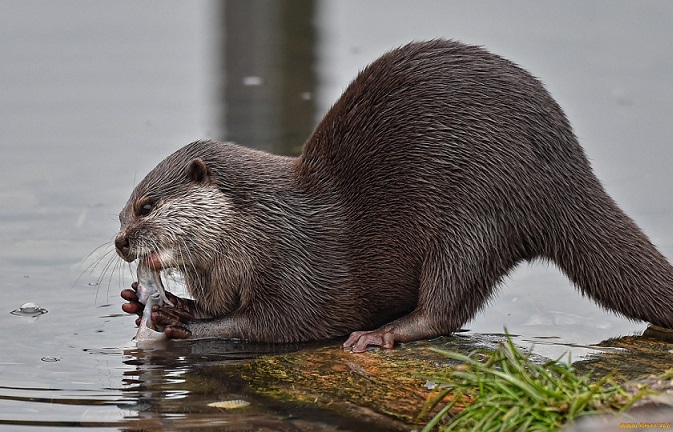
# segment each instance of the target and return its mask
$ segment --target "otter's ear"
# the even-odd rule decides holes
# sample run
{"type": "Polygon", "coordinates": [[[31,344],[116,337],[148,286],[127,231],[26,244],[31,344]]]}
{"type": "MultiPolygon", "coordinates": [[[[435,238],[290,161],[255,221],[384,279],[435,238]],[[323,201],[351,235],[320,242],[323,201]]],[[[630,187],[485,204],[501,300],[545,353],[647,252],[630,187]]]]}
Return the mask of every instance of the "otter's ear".
{"type": "Polygon", "coordinates": [[[191,161],[188,166],[187,172],[188,178],[192,181],[196,183],[202,184],[209,183],[211,179],[211,175],[209,170],[205,163],[201,159],[197,158],[191,161]]]}

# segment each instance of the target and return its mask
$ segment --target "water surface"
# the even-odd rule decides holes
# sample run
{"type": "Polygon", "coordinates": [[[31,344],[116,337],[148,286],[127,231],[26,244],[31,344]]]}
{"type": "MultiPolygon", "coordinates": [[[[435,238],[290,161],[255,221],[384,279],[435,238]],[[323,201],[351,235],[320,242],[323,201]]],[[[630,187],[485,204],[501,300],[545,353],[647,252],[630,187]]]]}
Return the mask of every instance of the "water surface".
{"type": "MultiPolygon", "coordinates": [[[[482,45],[521,64],[542,79],[566,111],[597,172],[614,198],[641,226],[665,255],[673,258],[673,195],[670,191],[673,150],[673,48],[673,3],[666,1],[634,2],[445,2],[319,1],[300,4],[232,1],[226,3],[206,2],[40,2],[0,1],[0,217],[2,292],[0,370],[0,429],[84,428],[191,427],[275,427],[287,423],[288,413],[307,422],[356,429],[360,426],[327,414],[253,398],[239,377],[218,381],[208,372],[210,366],[243,359],[279,348],[219,342],[181,343],[165,351],[146,352],[132,347],[133,319],[121,313],[119,291],[130,283],[133,270],[105,257],[118,226],[117,215],[134,185],[160,160],[186,143],[201,138],[227,139],[278,152],[296,152],[321,116],[360,69],[386,50],[413,40],[444,37],[482,45]],[[256,407],[244,416],[205,409],[215,393],[220,399],[253,399],[256,407]],[[36,319],[14,316],[9,312],[31,301],[49,311],[36,319]],[[193,385],[218,386],[218,392],[199,393],[193,385]]],[[[611,337],[642,332],[645,323],[634,323],[603,311],[577,293],[564,276],[551,266],[521,265],[502,286],[496,299],[467,326],[473,334],[500,333],[505,325],[525,344],[533,340],[541,354],[554,356],[572,347],[592,344],[611,337]]],[[[588,351],[573,347],[578,356],[588,351]]]]}

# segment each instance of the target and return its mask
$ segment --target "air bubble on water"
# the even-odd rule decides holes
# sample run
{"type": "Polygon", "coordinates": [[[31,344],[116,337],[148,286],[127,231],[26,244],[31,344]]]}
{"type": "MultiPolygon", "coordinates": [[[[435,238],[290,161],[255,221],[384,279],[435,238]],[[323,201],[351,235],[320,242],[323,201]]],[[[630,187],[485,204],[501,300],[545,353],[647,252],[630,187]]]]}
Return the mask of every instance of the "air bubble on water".
{"type": "Polygon", "coordinates": [[[27,302],[17,309],[11,311],[11,314],[19,316],[28,317],[37,317],[48,312],[46,309],[42,308],[36,304],[31,302],[27,302]]]}

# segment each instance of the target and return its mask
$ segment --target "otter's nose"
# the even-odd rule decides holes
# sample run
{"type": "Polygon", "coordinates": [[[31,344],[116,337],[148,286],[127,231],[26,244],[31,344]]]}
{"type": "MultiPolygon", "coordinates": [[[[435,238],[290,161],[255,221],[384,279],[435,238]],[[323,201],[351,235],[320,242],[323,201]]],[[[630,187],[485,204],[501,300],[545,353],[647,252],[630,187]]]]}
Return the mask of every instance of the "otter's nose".
{"type": "Polygon", "coordinates": [[[131,262],[129,255],[130,251],[130,243],[126,235],[120,233],[116,236],[115,241],[115,245],[118,255],[125,260],[131,262]]]}

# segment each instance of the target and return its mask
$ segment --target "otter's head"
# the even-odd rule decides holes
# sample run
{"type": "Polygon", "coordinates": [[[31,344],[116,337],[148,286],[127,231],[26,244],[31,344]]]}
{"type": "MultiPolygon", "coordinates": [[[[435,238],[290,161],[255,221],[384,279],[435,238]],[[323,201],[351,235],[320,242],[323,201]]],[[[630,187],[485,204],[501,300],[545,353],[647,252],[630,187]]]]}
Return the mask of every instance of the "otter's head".
{"type": "Polygon", "coordinates": [[[150,172],[137,186],[119,216],[121,227],[115,239],[116,250],[120,257],[129,262],[139,259],[156,268],[176,268],[181,270],[207,268],[215,253],[215,246],[222,237],[233,216],[233,207],[226,195],[219,189],[206,160],[192,153],[179,151],[170,156],[150,172]]]}

